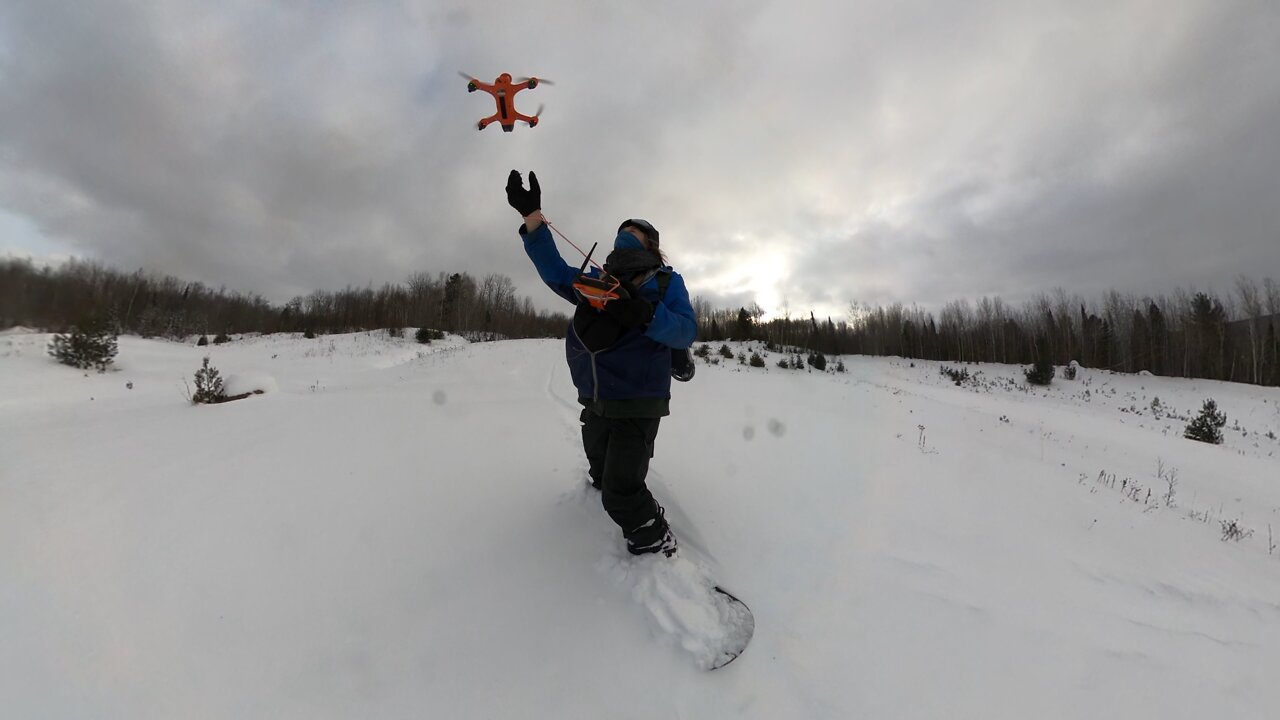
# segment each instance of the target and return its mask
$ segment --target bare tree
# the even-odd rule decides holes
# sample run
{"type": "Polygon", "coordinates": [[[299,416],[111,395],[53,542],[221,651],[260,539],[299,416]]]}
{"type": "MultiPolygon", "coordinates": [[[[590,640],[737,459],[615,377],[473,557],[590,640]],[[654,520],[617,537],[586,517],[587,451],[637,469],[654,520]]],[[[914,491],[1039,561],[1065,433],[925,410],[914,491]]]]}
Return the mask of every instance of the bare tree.
{"type": "Polygon", "coordinates": [[[1248,319],[1248,334],[1250,345],[1251,371],[1250,376],[1250,382],[1259,383],[1261,378],[1260,363],[1260,322],[1263,312],[1263,301],[1257,285],[1242,274],[1236,281],[1236,288],[1241,307],[1248,319]]]}

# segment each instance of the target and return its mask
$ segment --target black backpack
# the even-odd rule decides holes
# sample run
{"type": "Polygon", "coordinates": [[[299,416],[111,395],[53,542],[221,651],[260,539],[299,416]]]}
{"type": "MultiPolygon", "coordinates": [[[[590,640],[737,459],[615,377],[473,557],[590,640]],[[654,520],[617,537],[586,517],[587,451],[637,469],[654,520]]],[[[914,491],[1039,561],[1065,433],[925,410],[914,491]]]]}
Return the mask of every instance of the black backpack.
{"type": "MultiPolygon", "coordinates": [[[[689,348],[678,349],[671,347],[671,378],[681,382],[687,382],[694,377],[696,367],[693,355],[689,348]]],[[[660,302],[664,297],[671,280],[671,271],[665,268],[658,271],[657,282],[660,302]]]]}

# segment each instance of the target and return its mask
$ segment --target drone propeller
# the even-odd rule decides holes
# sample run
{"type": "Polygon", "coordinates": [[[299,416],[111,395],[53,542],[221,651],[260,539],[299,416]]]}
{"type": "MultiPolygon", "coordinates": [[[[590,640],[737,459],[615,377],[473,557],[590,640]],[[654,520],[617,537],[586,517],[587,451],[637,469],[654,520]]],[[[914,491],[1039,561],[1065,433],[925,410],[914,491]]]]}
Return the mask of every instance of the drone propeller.
{"type": "Polygon", "coordinates": [[[521,83],[526,82],[530,80],[535,80],[537,84],[555,85],[554,81],[540,77],[521,77],[516,80],[517,83],[521,83]]]}

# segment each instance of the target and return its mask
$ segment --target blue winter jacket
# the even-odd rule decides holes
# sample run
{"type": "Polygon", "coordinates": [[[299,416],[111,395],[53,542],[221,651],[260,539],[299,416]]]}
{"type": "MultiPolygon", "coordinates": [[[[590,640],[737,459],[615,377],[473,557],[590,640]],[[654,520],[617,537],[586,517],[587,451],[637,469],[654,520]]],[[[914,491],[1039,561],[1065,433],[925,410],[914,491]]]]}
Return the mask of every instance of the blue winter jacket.
{"type": "MultiPolygon", "coordinates": [[[[697,336],[696,319],[683,278],[668,267],[662,270],[670,274],[670,282],[660,300],[657,275],[639,287],[641,296],[655,306],[653,318],[647,326],[629,329],[610,346],[592,354],[583,344],[570,323],[566,336],[566,355],[571,374],[581,401],[590,402],[655,398],[670,399],[671,348],[689,348],[697,336]]],[[[525,249],[541,278],[554,292],[575,305],[580,302],[571,285],[578,274],[578,267],[567,263],[560,254],[545,222],[530,233],[520,226],[525,249]]],[[[600,271],[594,267],[588,275],[598,276],[600,271]]]]}

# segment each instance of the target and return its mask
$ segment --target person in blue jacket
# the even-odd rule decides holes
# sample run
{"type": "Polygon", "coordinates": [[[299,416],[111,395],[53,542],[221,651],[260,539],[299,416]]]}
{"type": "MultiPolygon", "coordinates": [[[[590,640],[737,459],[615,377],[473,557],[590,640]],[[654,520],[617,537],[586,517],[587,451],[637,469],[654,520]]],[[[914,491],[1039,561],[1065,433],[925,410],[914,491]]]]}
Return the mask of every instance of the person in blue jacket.
{"type": "MultiPolygon", "coordinates": [[[[689,349],[697,334],[696,319],[683,278],[668,266],[659,247],[659,232],[645,220],[631,219],[621,222],[603,270],[620,281],[627,297],[608,301],[601,310],[592,306],[572,287],[580,268],[564,261],[541,214],[541,190],[535,174],[530,172],[527,190],[518,171],[512,170],[506,188],[509,203],[525,220],[519,231],[526,252],[540,276],[552,291],[576,306],[566,337],[566,359],[583,408],[580,416],[583,443],[593,486],[601,491],[603,507],[621,529],[631,554],[662,553],[670,557],[678,546],[661,509],[645,482],[661,417],[669,415],[672,349],[689,349]]],[[[588,275],[599,278],[600,270],[594,269],[588,275]]]]}

